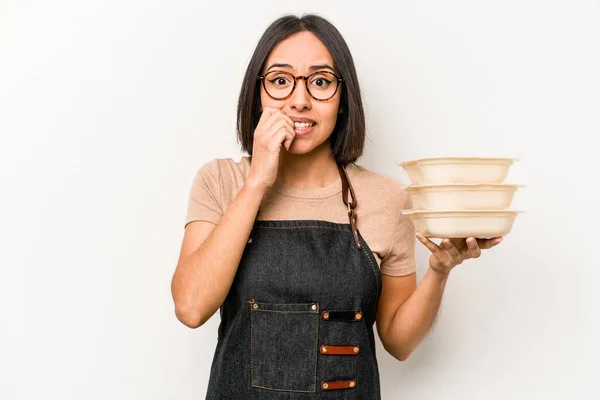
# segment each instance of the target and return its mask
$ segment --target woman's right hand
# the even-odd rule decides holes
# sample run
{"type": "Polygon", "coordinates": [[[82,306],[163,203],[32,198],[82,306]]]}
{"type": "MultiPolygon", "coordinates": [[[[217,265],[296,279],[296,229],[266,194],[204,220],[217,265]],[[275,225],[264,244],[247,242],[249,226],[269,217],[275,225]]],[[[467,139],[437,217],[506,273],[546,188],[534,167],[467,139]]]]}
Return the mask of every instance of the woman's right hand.
{"type": "Polygon", "coordinates": [[[279,157],[282,144],[288,151],[295,136],[294,123],[290,118],[279,109],[268,107],[264,107],[261,117],[254,133],[252,158],[248,181],[262,189],[269,189],[276,181],[279,162],[279,157]]]}

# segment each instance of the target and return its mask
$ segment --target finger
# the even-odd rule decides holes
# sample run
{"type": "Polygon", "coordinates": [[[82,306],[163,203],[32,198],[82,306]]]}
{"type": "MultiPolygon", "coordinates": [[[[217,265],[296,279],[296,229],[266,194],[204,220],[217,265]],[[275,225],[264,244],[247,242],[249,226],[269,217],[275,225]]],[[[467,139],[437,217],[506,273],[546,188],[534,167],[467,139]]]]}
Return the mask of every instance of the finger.
{"type": "MultiPolygon", "coordinates": [[[[448,239],[443,239],[441,245],[441,249],[446,252],[451,259],[452,259],[454,264],[460,264],[465,258],[464,254],[464,250],[459,249],[452,240],[448,239]]],[[[460,241],[463,242],[465,241],[460,241]]]]}
{"type": "Polygon", "coordinates": [[[280,143],[289,151],[289,149],[295,137],[295,133],[294,129],[287,124],[284,124],[275,134],[274,136],[279,136],[275,140],[280,143]],[[283,139],[278,135],[283,131],[284,135],[283,139]]]}
{"type": "Polygon", "coordinates": [[[481,254],[481,250],[478,244],[478,242],[474,237],[470,237],[466,239],[466,243],[468,248],[467,250],[468,258],[478,258],[481,254]]]}
{"type": "Polygon", "coordinates": [[[456,248],[462,251],[463,250],[467,248],[467,246],[465,238],[453,238],[449,239],[456,248]]]}
{"type": "Polygon", "coordinates": [[[273,149],[277,148],[285,144],[283,143],[287,140],[290,134],[288,130],[283,127],[282,128],[278,130],[272,138],[272,142],[273,143],[268,146],[272,146],[273,149]]]}
{"type": "Polygon", "coordinates": [[[292,129],[294,129],[295,124],[293,120],[282,111],[281,113],[281,117],[285,119],[289,124],[292,129]]]}
{"type": "Polygon", "coordinates": [[[268,120],[265,126],[267,130],[269,130],[274,133],[277,130],[286,125],[290,128],[293,133],[294,131],[294,125],[293,121],[280,110],[276,110],[270,120],[268,120]]]}
{"type": "Polygon", "coordinates": [[[264,108],[254,131],[255,138],[260,138],[265,139],[265,135],[266,137],[267,140],[269,135],[268,132],[270,127],[276,119],[275,117],[278,109],[268,107],[264,107],[264,108]]]}
{"type": "MultiPolygon", "coordinates": [[[[279,111],[277,114],[278,119],[276,121],[282,120],[286,122],[289,126],[294,134],[295,136],[295,125],[293,120],[282,111],[284,110],[279,110],[279,111]]],[[[274,122],[274,124],[276,123],[278,122],[274,122]]]]}
{"type": "Polygon", "coordinates": [[[477,239],[478,247],[481,249],[489,249],[499,244],[503,241],[503,237],[495,237],[497,238],[485,239],[477,239]]]}
{"type": "Polygon", "coordinates": [[[269,118],[274,114],[277,109],[272,107],[263,107],[261,115],[259,119],[258,125],[262,124],[264,125],[269,118]]]}
{"type": "Polygon", "coordinates": [[[427,238],[422,234],[419,231],[416,235],[417,239],[424,245],[433,253],[438,255],[441,251],[441,249],[436,244],[427,238]]]}
{"type": "Polygon", "coordinates": [[[266,106],[262,108],[262,113],[269,117],[274,113],[277,111],[280,111],[280,108],[266,106]]]}
{"type": "Polygon", "coordinates": [[[269,136],[273,137],[275,135],[283,128],[295,135],[295,132],[292,125],[291,127],[288,122],[284,119],[282,118],[278,118],[273,124],[270,129],[271,135],[269,136]]]}
{"type": "Polygon", "coordinates": [[[264,121],[263,128],[265,131],[269,131],[274,125],[280,119],[283,114],[281,110],[279,109],[274,108],[270,108],[269,113],[270,113],[267,119],[264,121]]]}
{"type": "Polygon", "coordinates": [[[288,152],[295,138],[295,132],[293,128],[286,124],[285,128],[288,134],[287,134],[283,144],[288,152]]]}

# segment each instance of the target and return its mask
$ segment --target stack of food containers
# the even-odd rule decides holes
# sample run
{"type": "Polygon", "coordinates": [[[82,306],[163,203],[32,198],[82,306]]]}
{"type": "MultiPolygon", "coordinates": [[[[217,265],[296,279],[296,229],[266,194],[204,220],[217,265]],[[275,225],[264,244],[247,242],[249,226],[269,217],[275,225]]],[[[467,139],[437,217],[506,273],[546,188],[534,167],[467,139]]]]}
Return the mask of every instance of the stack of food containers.
{"type": "Polygon", "coordinates": [[[489,238],[504,236],[511,231],[515,219],[520,211],[510,209],[514,194],[522,185],[504,183],[511,165],[518,160],[514,158],[442,157],[402,162],[398,164],[407,171],[411,184],[406,189],[412,199],[412,208],[401,211],[410,217],[417,231],[430,238],[464,238],[468,237],[489,238]]]}

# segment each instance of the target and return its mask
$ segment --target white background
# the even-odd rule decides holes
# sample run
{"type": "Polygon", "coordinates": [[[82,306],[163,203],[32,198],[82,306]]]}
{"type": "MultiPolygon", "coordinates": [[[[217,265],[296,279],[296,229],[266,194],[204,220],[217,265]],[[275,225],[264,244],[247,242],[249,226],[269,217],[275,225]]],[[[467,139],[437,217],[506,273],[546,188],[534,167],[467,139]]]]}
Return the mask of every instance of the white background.
{"type": "MultiPolygon", "coordinates": [[[[50,2],[16,0],[0,2],[0,205],[0,399],[204,399],[217,332],[218,316],[196,331],[184,327],[175,319],[169,286],[182,238],[188,192],[196,169],[214,157],[241,158],[235,135],[236,102],[245,68],[260,36],[270,22],[284,13],[318,12],[335,24],[345,37],[354,56],[363,92],[368,121],[369,147],[359,164],[409,183],[396,161],[446,155],[507,156],[522,158],[510,171],[509,182],[528,185],[516,194],[513,206],[523,211],[502,245],[456,268],[449,279],[439,317],[433,331],[405,363],[394,360],[378,345],[384,399],[598,399],[600,312],[597,231],[599,216],[597,137],[600,133],[600,4],[594,0],[431,1],[362,1],[244,2],[106,0],[94,2],[57,0],[50,2]]],[[[419,281],[425,272],[428,251],[418,243],[419,281]]]]}

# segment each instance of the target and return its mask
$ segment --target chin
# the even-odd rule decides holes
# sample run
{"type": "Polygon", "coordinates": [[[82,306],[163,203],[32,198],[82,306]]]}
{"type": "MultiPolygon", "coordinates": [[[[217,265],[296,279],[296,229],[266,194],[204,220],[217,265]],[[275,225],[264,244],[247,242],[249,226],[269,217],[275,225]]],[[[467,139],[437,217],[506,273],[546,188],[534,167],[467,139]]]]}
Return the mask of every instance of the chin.
{"type": "Polygon", "coordinates": [[[321,142],[318,137],[310,138],[303,137],[298,137],[293,141],[289,151],[288,152],[295,155],[299,155],[306,154],[317,151],[319,152],[324,151],[328,151],[332,148],[329,141],[329,137],[321,142]],[[328,150],[324,150],[325,147],[328,150]]]}
{"type": "Polygon", "coordinates": [[[291,154],[298,155],[307,153],[306,149],[302,148],[302,146],[298,146],[294,144],[293,143],[289,150],[286,151],[291,154]]]}

